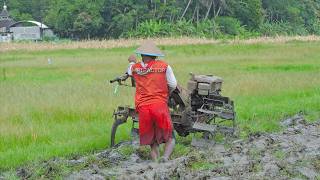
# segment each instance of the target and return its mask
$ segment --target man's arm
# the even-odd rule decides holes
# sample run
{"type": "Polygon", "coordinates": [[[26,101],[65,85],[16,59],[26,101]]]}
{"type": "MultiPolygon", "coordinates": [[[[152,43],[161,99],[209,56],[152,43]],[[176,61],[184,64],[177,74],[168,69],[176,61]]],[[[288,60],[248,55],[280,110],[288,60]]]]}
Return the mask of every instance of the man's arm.
{"type": "Polygon", "coordinates": [[[130,76],[132,76],[132,67],[137,61],[136,56],[137,55],[133,54],[129,56],[128,59],[129,65],[126,73],[130,76]]]}
{"type": "Polygon", "coordinates": [[[176,89],[177,85],[177,81],[174,74],[172,69],[171,66],[168,65],[166,72],[167,85],[168,83],[170,93],[174,90],[176,89]]]}
{"type": "Polygon", "coordinates": [[[132,67],[135,63],[134,62],[130,62],[128,66],[127,73],[129,76],[132,76],[132,67]]]}

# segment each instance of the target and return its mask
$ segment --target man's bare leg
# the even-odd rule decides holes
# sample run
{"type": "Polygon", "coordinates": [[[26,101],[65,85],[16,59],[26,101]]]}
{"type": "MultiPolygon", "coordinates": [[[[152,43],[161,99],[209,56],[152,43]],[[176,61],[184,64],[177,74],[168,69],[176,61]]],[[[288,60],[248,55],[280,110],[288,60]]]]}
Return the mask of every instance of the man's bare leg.
{"type": "Polygon", "coordinates": [[[169,158],[173,151],[175,144],[175,140],[174,138],[170,138],[165,144],[165,151],[163,157],[165,160],[169,160],[169,158]]]}
{"type": "Polygon", "coordinates": [[[157,161],[160,155],[159,149],[159,145],[156,143],[155,143],[151,145],[150,144],[151,150],[150,154],[153,161],[157,161]]]}

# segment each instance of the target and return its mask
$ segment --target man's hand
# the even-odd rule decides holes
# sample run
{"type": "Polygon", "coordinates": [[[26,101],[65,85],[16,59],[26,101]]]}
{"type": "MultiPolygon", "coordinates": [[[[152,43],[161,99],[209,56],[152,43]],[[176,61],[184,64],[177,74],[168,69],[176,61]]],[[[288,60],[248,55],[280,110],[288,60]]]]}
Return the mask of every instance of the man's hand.
{"type": "Polygon", "coordinates": [[[168,86],[169,94],[170,95],[173,93],[176,88],[171,88],[173,87],[168,86]]]}
{"type": "Polygon", "coordinates": [[[137,61],[137,59],[135,55],[133,54],[129,56],[128,61],[130,63],[136,63],[137,61]]]}

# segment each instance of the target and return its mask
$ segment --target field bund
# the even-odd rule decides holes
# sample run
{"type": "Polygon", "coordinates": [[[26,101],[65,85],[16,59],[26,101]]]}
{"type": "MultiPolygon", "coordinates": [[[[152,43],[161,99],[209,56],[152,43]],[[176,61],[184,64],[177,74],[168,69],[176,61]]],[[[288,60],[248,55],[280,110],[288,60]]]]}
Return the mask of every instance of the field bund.
{"type": "MultiPolygon", "coordinates": [[[[41,43],[37,44],[20,43],[16,44],[0,44],[0,169],[7,169],[16,167],[26,163],[48,159],[55,156],[63,156],[81,154],[108,147],[114,107],[124,104],[133,105],[134,88],[120,87],[118,94],[114,94],[114,86],[108,84],[108,80],[125,72],[127,65],[127,57],[132,53],[137,42],[132,40],[132,44],[120,49],[120,45],[109,47],[89,42],[62,46],[45,46],[41,43]]],[[[258,41],[250,40],[241,42],[219,43],[212,42],[200,43],[191,43],[181,40],[187,44],[194,44],[177,46],[177,43],[160,47],[166,54],[166,61],[172,66],[179,83],[185,87],[190,72],[202,74],[212,74],[223,77],[224,81],[222,94],[235,100],[239,126],[242,138],[256,131],[272,132],[280,130],[279,120],[300,112],[306,116],[307,120],[312,121],[320,118],[320,42],[311,38],[307,40],[294,39],[286,40],[278,40],[279,43],[267,43],[268,39],[258,41]]],[[[121,128],[117,135],[117,141],[128,138],[129,126],[121,128]]]]}
{"type": "MultiPolygon", "coordinates": [[[[17,51],[41,51],[45,50],[78,49],[100,49],[121,48],[138,46],[145,39],[118,39],[116,40],[96,40],[74,41],[68,41],[46,42],[41,42],[37,43],[31,42],[4,43],[0,43],[0,52],[17,51]]],[[[234,44],[241,44],[276,43],[284,43],[292,41],[311,42],[320,41],[320,36],[311,35],[307,36],[288,36],[266,37],[262,37],[247,39],[228,39],[222,40],[199,38],[182,37],[176,38],[152,38],[148,39],[157,43],[157,45],[169,46],[172,45],[186,45],[209,44],[219,44],[223,43],[234,44]]]]}

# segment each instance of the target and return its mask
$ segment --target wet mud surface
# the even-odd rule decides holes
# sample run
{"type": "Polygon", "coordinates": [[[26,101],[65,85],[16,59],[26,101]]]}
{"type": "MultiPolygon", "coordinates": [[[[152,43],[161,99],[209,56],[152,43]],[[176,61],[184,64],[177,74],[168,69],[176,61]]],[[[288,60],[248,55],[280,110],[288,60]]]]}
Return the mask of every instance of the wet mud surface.
{"type": "MultiPolygon", "coordinates": [[[[61,160],[57,159],[46,162],[43,166],[53,166],[50,171],[55,171],[54,165],[62,162],[68,166],[79,167],[79,170],[68,173],[63,175],[63,179],[219,179],[223,180],[232,179],[320,179],[320,121],[312,123],[307,123],[302,116],[298,115],[280,122],[285,131],[277,133],[257,133],[250,135],[248,139],[231,141],[229,144],[217,144],[209,148],[194,149],[186,155],[171,160],[165,163],[158,163],[147,160],[148,153],[140,151],[138,145],[127,142],[120,144],[117,148],[110,149],[88,156],[75,158],[67,160],[61,160]]],[[[24,180],[34,176],[28,169],[21,168],[17,170],[17,175],[24,180]]],[[[43,177],[50,177],[50,172],[43,177]]]]}

